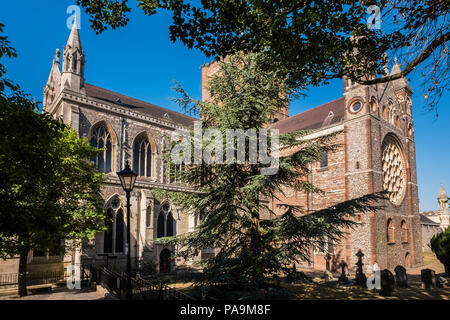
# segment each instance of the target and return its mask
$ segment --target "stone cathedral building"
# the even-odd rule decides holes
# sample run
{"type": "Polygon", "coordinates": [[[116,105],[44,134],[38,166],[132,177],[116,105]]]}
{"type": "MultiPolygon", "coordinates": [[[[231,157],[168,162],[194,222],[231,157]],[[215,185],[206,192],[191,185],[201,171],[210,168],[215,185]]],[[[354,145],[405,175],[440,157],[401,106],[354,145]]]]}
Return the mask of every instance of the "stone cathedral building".
{"type": "MultiPolygon", "coordinates": [[[[385,189],[393,192],[390,200],[386,201],[384,209],[375,213],[357,215],[356,220],[359,226],[338,243],[329,242],[327,246],[311,249],[312,260],[306,266],[318,269],[325,269],[325,253],[331,253],[335,264],[344,258],[351,267],[355,264],[357,251],[361,249],[365,255],[363,261],[368,266],[376,260],[381,268],[392,268],[399,264],[409,267],[422,264],[422,252],[415,156],[414,131],[411,107],[411,89],[404,79],[381,85],[362,86],[344,78],[344,92],[341,98],[289,118],[289,106],[273,116],[273,128],[279,129],[281,133],[304,129],[312,130],[312,137],[337,132],[335,140],[343,146],[335,152],[323,155],[322,160],[314,165],[309,179],[326,192],[324,196],[301,194],[288,190],[281,202],[299,204],[310,210],[320,209],[353,198],[385,189]]],[[[108,230],[96,236],[94,240],[84,245],[81,251],[66,260],[66,264],[77,262],[114,265],[118,268],[126,263],[126,200],[116,172],[120,171],[128,160],[139,175],[131,199],[131,254],[136,264],[140,260],[154,262],[161,273],[185,268],[191,262],[170,259],[174,248],[151,244],[152,240],[159,237],[184,233],[194,230],[197,221],[189,214],[178,211],[174,205],[164,199],[157,198],[151,191],[156,188],[186,192],[192,191],[177,182],[174,172],[182,168],[168,168],[161,156],[168,144],[166,136],[174,130],[193,126],[194,118],[90,84],[84,77],[86,55],[75,23],[62,53],[57,50],[44,92],[43,110],[61,118],[94,146],[105,149],[95,160],[98,169],[106,173],[107,177],[102,193],[106,213],[114,222],[107,225],[108,230]]],[[[204,65],[202,69],[203,100],[209,95],[205,89],[208,77],[218,69],[215,63],[204,65]]],[[[199,253],[198,259],[215,253],[213,249],[199,253]]],[[[277,205],[279,201],[268,199],[274,211],[280,210],[277,205]]],[[[392,72],[396,72],[399,67],[396,63],[392,72]]]]}

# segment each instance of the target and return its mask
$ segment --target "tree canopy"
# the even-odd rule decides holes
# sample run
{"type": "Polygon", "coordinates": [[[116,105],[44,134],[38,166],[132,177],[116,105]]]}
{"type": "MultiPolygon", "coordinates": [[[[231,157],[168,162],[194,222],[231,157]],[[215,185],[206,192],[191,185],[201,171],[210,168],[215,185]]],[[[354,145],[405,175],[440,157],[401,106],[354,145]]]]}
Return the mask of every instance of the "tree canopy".
{"type": "MultiPolygon", "coordinates": [[[[354,81],[364,84],[382,83],[410,75],[414,71],[420,71],[428,107],[434,108],[442,95],[448,88],[449,74],[448,45],[450,39],[448,17],[450,5],[448,1],[440,0],[412,1],[408,0],[394,1],[319,1],[281,0],[264,2],[251,0],[241,1],[209,1],[194,2],[182,0],[138,0],[138,7],[150,17],[162,9],[172,12],[172,23],[170,27],[170,38],[173,42],[180,40],[189,48],[197,48],[208,56],[223,57],[239,52],[258,52],[265,50],[268,57],[267,67],[286,72],[289,85],[301,88],[310,85],[321,85],[334,78],[349,77],[354,81]],[[403,66],[401,71],[391,75],[385,72],[388,62],[393,63],[395,55],[403,66]],[[381,28],[375,27],[379,19],[381,28]]],[[[110,27],[115,28],[127,25],[131,8],[126,0],[77,0],[91,17],[92,28],[99,33],[110,27]]]]}
{"type": "MultiPolygon", "coordinates": [[[[0,77],[0,116],[0,258],[6,258],[20,254],[19,273],[19,294],[26,295],[26,266],[28,253],[32,250],[61,252],[68,240],[91,238],[103,229],[104,216],[100,193],[100,189],[104,176],[96,170],[90,162],[91,158],[97,154],[99,150],[90,146],[86,139],[79,139],[77,133],[70,127],[64,124],[61,119],[55,119],[48,113],[39,114],[39,104],[33,99],[19,90],[17,85],[0,77]]],[[[12,58],[17,54],[9,45],[5,36],[0,44],[0,52],[12,58]]],[[[0,64],[1,76],[7,70],[0,64]]]]}

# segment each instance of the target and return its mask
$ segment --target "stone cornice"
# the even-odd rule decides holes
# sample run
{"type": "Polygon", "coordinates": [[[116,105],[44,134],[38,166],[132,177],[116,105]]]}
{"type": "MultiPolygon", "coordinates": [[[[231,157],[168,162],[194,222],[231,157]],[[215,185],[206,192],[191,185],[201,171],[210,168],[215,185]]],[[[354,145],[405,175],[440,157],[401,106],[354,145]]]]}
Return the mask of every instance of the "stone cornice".
{"type": "Polygon", "coordinates": [[[67,100],[72,102],[79,103],[103,111],[108,111],[116,115],[125,116],[130,119],[137,120],[150,123],[156,125],[163,126],[175,130],[179,129],[184,130],[187,128],[180,125],[167,121],[122,108],[114,105],[113,104],[109,104],[93,98],[85,96],[81,96],[74,92],[69,91],[65,89],[61,94],[61,99],[67,100]]]}

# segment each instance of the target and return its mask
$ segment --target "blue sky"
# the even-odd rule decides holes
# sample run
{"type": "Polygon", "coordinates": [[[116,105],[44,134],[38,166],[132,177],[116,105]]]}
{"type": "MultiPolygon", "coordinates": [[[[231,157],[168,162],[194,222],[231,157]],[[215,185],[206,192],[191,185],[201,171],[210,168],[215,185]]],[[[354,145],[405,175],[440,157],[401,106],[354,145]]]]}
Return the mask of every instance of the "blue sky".
{"type": "MultiPolygon", "coordinates": [[[[128,27],[115,30],[109,30],[98,36],[90,29],[88,17],[82,13],[80,36],[86,55],[86,63],[85,74],[86,82],[168,108],[180,111],[177,105],[169,99],[176,95],[171,89],[174,79],[180,82],[193,98],[201,98],[201,65],[211,60],[196,50],[189,50],[179,42],[174,44],[169,41],[168,28],[171,22],[169,13],[161,12],[155,16],[148,17],[134,7],[128,27]]],[[[18,52],[18,58],[4,61],[8,69],[7,77],[19,83],[22,88],[41,101],[43,88],[47,80],[56,48],[62,48],[66,43],[70,31],[66,26],[68,6],[76,3],[72,0],[51,0],[29,1],[3,1],[0,13],[0,22],[6,25],[6,34],[18,52]]],[[[435,113],[422,111],[423,100],[420,82],[413,77],[410,84],[415,93],[413,97],[413,109],[415,124],[416,152],[420,204],[420,210],[437,210],[436,198],[441,182],[450,191],[450,116],[449,93],[442,98],[438,107],[439,116],[436,120],[435,113]]],[[[309,89],[306,97],[293,102],[289,114],[293,115],[342,96],[343,86],[341,80],[335,80],[325,87],[309,89]]]]}

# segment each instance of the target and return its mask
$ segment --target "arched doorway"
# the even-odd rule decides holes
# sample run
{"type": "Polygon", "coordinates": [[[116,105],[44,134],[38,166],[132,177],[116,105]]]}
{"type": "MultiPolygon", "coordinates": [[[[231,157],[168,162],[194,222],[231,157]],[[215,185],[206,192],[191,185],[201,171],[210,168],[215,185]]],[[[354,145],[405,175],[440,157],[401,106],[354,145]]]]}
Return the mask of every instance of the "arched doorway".
{"type": "Polygon", "coordinates": [[[411,256],[409,252],[407,252],[405,256],[405,267],[407,268],[411,268],[411,256]]]}
{"type": "Polygon", "coordinates": [[[167,249],[163,249],[160,254],[160,273],[170,273],[171,271],[171,254],[169,250],[167,249]]]}

